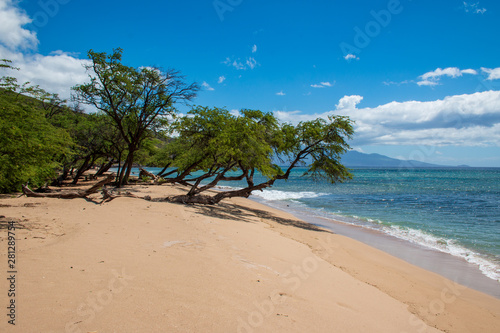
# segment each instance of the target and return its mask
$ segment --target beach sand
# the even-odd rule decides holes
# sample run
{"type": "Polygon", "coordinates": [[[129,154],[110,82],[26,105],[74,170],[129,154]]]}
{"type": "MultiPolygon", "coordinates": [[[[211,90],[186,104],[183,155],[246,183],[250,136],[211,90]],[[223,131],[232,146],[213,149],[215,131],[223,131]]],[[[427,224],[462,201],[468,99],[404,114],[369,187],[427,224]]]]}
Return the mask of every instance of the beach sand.
{"type": "MultiPolygon", "coordinates": [[[[241,198],[232,199],[215,206],[190,206],[122,197],[101,205],[81,199],[71,200],[21,197],[0,199],[0,299],[3,311],[0,323],[0,332],[295,332],[498,332],[500,325],[500,300],[465,287],[354,240],[314,227],[284,212],[241,198]],[[15,221],[16,231],[15,326],[8,324],[9,287],[7,227],[9,221],[15,221]]],[[[159,198],[183,191],[179,186],[135,186],[130,188],[134,193],[159,198]]]]}

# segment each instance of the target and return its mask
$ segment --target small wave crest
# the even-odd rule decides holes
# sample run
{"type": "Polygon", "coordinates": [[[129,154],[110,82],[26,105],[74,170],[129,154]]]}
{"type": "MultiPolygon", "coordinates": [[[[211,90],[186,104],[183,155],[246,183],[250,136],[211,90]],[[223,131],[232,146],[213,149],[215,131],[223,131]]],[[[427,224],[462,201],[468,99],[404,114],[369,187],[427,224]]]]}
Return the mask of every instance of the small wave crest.
{"type": "Polygon", "coordinates": [[[270,201],[294,200],[309,198],[314,198],[326,195],[325,193],[307,192],[291,192],[276,190],[265,190],[261,191],[254,191],[251,195],[270,201]]]}
{"type": "Polygon", "coordinates": [[[420,230],[392,225],[389,227],[383,227],[382,230],[386,233],[398,238],[405,240],[442,252],[465,259],[469,263],[477,265],[484,275],[499,282],[500,282],[500,265],[482,255],[464,247],[456,243],[455,240],[443,238],[432,235],[420,230]]]}

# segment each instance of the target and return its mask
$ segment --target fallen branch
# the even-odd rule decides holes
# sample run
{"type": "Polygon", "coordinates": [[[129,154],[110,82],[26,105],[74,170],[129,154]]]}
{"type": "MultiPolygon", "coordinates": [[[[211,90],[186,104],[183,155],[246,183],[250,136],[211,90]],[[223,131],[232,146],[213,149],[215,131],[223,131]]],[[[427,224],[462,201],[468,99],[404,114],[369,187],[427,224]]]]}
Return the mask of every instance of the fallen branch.
{"type": "Polygon", "coordinates": [[[106,178],[98,182],[91,187],[85,190],[80,190],[63,192],[51,193],[37,193],[28,188],[26,185],[23,185],[22,188],[23,193],[28,197],[50,198],[69,199],[80,198],[84,198],[99,191],[100,188],[114,180],[114,175],[107,175],[106,178]]]}
{"type": "Polygon", "coordinates": [[[121,193],[117,195],[113,194],[112,191],[109,190],[105,188],[103,188],[102,195],[103,195],[103,199],[100,204],[102,205],[105,202],[109,202],[116,198],[121,197],[128,197],[141,199],[145,200],[150,201],[152,200],[150,196],[141,197],[133,194],[131,192],[127,191],[123,194],[121,193]]]}

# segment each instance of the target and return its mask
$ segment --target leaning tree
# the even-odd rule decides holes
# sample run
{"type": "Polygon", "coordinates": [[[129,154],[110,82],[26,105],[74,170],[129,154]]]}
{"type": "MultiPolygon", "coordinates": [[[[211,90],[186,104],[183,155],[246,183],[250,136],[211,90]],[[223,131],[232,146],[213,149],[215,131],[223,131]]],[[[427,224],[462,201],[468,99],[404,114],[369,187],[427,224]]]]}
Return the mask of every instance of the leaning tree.
{"type": "Polygon", "coordinates": [[[235,197],[247,197],[254,191],[272,186],[277,180],[288,179],[293,169],[302,165],[308,165],[304,175],[319,179],[325,179],[331,183],[340,182],[351,177],[348,169],[340,163],[341,155],[349,149],[347,141],[353,134],[352,121],[346,116],[331,116],[326,119],[319,118],[315,120],[302,122],[297,125],[279,123],[273,114],[254,110],[240,110],[241,116],[236,116],[224,109],[201,107],[197,107],[189,112],[186,116],[178,119],[172,127],[177,136],[164,148],[163,162],[170,167],[168,172],[163,174],[164,181],[183,184],[189,187],[187,194],[166,198],[171,202],[214,204],[226,198],[235,197]],[[223,181],[234,181],[241,180],[246,184],[243,188],[227,191],[209,193],[207,191],[223,181]],[[265,177],[265,181],[257,182],[255,177],[257,173],[265,177]],[[275,164],[279,160],[284,167],[275,164]]]}
{"type": "Polygon", "coordinates": [[[90,105],[109,116],[125,142],[127,147],[127,154],[123,168],[118,172],[116,185],[120,186],[127,183],[134,161],[134,154],[140,149],[143,142],[154,129],[165,125],[168,117],[174,113],[174,103],[182,101],[188,101],[194,98],[199,87],[196,83],[186,84],[180,72],[172,69],[162,70],[158,68],[148,67],[133,68],[122,64],[122,49],[113,49],[113,54],[99,53],[91,50],[87,53],[92,63],[86,66],[91,82],[72,87],[76,94],[75,99],[79,102],[90,105]]]}

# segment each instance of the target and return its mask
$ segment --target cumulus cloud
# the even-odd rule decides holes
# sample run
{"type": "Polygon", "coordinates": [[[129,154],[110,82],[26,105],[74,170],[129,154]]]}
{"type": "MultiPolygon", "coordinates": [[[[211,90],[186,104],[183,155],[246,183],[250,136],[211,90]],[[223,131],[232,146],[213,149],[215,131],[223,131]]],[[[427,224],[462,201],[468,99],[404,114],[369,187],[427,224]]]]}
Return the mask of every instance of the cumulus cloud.
{"type": "Polygon", "coordinates": [[[252,49],[252,53],[256,53],[257,51],[257,45],[253,45],[252,49]]]}
{"type": "Polygon", "coordinates": [[[339,110],[348,110],[355,109],[357,104],[359,104],[363,99],[363,97],[358,95],[352,95],[350,96],[345,96],[339,100],[339,103],[335,107],[339,110]]]}
{"type": "Polygon", "coordinates": [[[320,114],[309,115],[298,111],[287,112],[283,111],[276,112],[276,116],[283,121],[295,123],[320,117],[325,118],[333,114],[349,116],[355,123],[355,137],[353,145],[428,145],[441,146],[445,145],[478,146],[500,146],[500,91],[487,91],[471,94],[450,96],[440,100],[425,102],[418,101],[392,102],[372,108],[356,108],[364,97],[356,95],[343,97],[336,106],[336,109],[320,114]]]}
{"type": "Polygon", "coordinates": [[[476,70],[472,69],[467,69],[461,70],[456,67],[449,67],[444,69],[438,68],[433,71],[425,73],[419,77],[421,79],[416,83],[420,86],[434,86],[439,84],[439,80],[444,76],[455,78],[463,76],[463,74],[467,74],[476,75],[478,74],[476,70]]]}
{"type": "Polygon", "coordinates": [[[220,76],[218,80],[218,84],[220,84],[224,82],[226,80],[225,76],[220,76]]]}
{"type": "Polygon", "coordinates": [[[283,91],[279,91],[281,92],[276,93],[276,95],[281,96],[285,96],[286,95],[283,91]]]}
{"type": "Polygon", "coordinates": [[[0,22],[3,22],[0,26],[0,44],[2,44],[9,49],[13,50],[22,49],[34,49],[38,44],[38,40],[35,32],[30,31],[22,27],[25,25],[32,22],[32,21],[24,11],[14,5],[16,4],[11,0],[0,0],[0,22]]]}
{"type": "Polygon", "coordinates": [[[500,66],[499,68],[491,69],[482,67],[481,69],[484,73],[488,74],[488,76],[487,80],[496,80],[500,79],[500,66]]]}
{"type": "Polygon", "coordinates": [[[0,58],[5,58],[13,61],[13,65],[20,68],[20,71],[10,72],[1,74],[17,77],[19,83],[28,82],[32,85],[37,85],[49,92],[54,93],[58,93],[62,98],[69,99],[71,95],[71,87],[88,81],[88,74],[83,66],[90,62],[87,60],[82,60],[75,57],[70,53],[59,51],[54,52],[46,56],[39,54],[25,54],[18,52],[13,52],[0,45],[0,58]]]}
{"type": "Polygon", "coordinates": [[[12,61],[14,66],[20,68],[20,71],[2,72],[0,75],[7,75],[16,77],[21,84],[28,81],[33,85],[38,85],[49,92],[53,93],[57,93],[63,98],[69,98],[71,94],[71,87],[77,84],[83,83],[89,78],[83,65],[88,64],[88,60],[83,60],[79,59],[73,54],[61,51],[57,51],[47,55],[43,55],[36,53],[36,48],[39,43],[35,33],[22,27],[32,21],[22,9],[18,8],[16,1],[8,0],[0,0],[0,41],[0,59],[8,59],[12,61]]]}

